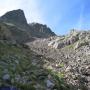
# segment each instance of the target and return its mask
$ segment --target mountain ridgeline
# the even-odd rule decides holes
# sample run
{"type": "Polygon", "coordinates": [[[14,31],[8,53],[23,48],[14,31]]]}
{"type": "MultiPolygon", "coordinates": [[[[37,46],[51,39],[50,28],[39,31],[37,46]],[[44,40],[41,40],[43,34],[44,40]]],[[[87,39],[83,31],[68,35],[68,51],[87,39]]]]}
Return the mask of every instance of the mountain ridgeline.
{"type": "Polygon", "coordinates": [[[19,10],[15,10],[8,12],[0,18],[0,20],[11,23],[15,24],[19,24],[26,25],[27,24],[27,20],[26,20],[23,10],[17,9],[19,10]]]}
{"type": "MultiPolygon", "coordinates": [[[[36,38],[47,38],[51,36],[55,36],[55,33],[51,31],[51,29],[45,25],[37,23],[32,23],[28,24],[24,14],[23,10],[19,9],[17,10],[15,10],[8,12],[4,15],[0,17],[0,27],[2,31],[3,31],[3,30],[4,29],[4,31],[4,32],[3,32],[1,33],[5,35],[3,36],[7,38],[10,39],[8,38],[13,39],[11,38],[15,39],[16,42],[18,42],[22,43],[26,41],[30,40],[30,41],[35,39],[36,38]],[[7,32],[9,33],[4,33],[6,32],[7,32]],[[5,30],[4,28],[6,28],[5,30]]],[[[1,34],[0,36],[2,36],[1,34]]]]}

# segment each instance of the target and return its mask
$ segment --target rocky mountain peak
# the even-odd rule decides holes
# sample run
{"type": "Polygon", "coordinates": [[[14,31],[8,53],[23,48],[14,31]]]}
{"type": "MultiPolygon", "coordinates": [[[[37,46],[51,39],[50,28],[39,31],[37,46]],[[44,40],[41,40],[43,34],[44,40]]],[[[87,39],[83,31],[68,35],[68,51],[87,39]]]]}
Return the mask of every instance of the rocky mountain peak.
{"type": "Polygon", "coordinates": [[[51,36],[55,36],[55,33],[53,32],[52,31],[47,25],[45,25],[37,23],[32,23],[28,25],[34,30],[32,31],[36,33],[33,34],[39,38],[44,37],[42,38],[47,38],[51,36]]]}
{"type": "MultiPolygon", "coordinates": [[[[0,22],[2,27],[4,27],[4,26],[8,28],[9,28],[10,32],[12,32],[12,34],[16,34],[15,37],[17,36],[22,37],[20,36],[26,35],[26,37],[27,39],[27,36],[31,38],[31,37],[42,38],[47,38],[53,36],[55,36],[55,33],[53,32],[52,31],[48,26],[47,28],[47,25],[40,24],[38,23],[34,23],[28,24],[26,18],[25,19],[25,15],[23,11],[24,10],[19,9],[17,10],[15,10],[7,12],[6,14],[0,17],[0,22]],[[22,35],[21,34],[17,32],[20,32],[27,33],[22,35]]],[[[17,40],[19,40],[23,39],[21,38],[19,39],[17,40]]],[[[23,38],[24,40],[25,38],[25,37],[23,38]]],[[[5,34],[7,34],[6,32],[5,34]]]]}
{"type": "Polygon", "coordinates": [[[1,21],[17,24],[15,23],[23,24],[27,24],[27,19],[26,21],[25,15],[23,11],[24,10],[19,9],[17,10],[15,10],[7,12],[7,13],[0,18],[0,20],[3,20],[1,21]]]}

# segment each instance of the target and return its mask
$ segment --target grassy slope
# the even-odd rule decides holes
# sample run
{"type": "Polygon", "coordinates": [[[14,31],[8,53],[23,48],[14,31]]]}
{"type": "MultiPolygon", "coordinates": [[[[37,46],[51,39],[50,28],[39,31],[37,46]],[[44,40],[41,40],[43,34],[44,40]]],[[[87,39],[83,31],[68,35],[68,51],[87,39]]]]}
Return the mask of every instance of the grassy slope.
{"type": "Polygon", "coordinates": [[[55,82],[57,90],[59,90],[61,88],[63,90],[67,90],[65,84],[61,78],[62,77],[58,77],[58,74],[52,72],[52,71],[44,69],[43,66],[45,57],[44,59],[44,56],[41,60],[41,57],[37,57],[37,55],[33,52],[32,51],[27,49],[22,46],[17,46],[9,44],[4,43],[0,43],[0,81],[1,85],[4,84],[5,84],[5,81],[4,83],[2,79],[3,75],[3,71],[6,69],[7,69],[10,76],[10,78],[11,84],[16,86],[22,89],[23,90],[35,90],[34,86],[38,84],[40,84],[40,89],[38,90],[45,90],[46,85],[45,82],[46,78],[47,80],[47,75],[50,74],[52,75],[53,79],[55,82]],[[35,59],[37,59],[37,65],[33,65],[32,62],[35,59]],[[20,76],[19,79],[19,81],[15,78],[18,76],[20,76]]]}

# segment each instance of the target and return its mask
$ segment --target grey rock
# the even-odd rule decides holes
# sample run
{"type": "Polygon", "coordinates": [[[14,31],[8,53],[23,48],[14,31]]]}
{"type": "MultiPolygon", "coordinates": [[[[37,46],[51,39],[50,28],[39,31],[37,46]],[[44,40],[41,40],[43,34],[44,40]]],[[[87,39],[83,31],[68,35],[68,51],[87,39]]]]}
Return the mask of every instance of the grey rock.
{"type": "Polygon", "coordinates": [[[10,75],[8,74],[4,74],[6,75],[2,75],[4,76],[2,77],[4,81],[9,80],[10,80],[10,75]]]}
{"type": "Polygon", "coordinates": [[[17,24],[16,23],[24,24],[28,24],[27,23],[23,10],[19,9],[17,10],[15,10],[8,12],[0,18],[0,20],[7,22],[13,23],[17,24]]]}
{"type": "Polygon", "coordinates": [[[52,89],[54,87],[54,83],[52,81],[48,80],[46,82],[47,88],[52,89]]]}

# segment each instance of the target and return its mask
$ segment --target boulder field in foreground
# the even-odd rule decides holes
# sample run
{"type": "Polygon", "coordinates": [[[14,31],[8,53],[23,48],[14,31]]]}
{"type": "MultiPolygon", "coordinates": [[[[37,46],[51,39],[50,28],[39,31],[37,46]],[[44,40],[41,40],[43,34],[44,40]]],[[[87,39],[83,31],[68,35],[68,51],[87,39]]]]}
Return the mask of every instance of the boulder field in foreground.
{"type": "Polygon", "coordinates": [[[57,36],[46,39],[39,39],[32,42],[26,43],[31,49],[32,50],[37,53],[41,55],[44,55],[46,57],[51,58],[55,61],[51,61],[50,67],[51,69],[63,74],[65,79],[66,80],[68,84],[72,84],[73,85],[75,90],[90,90],[90,31],[78,31],[75,30],[71,31],[68,35],[62,36],[57,36]]]}

